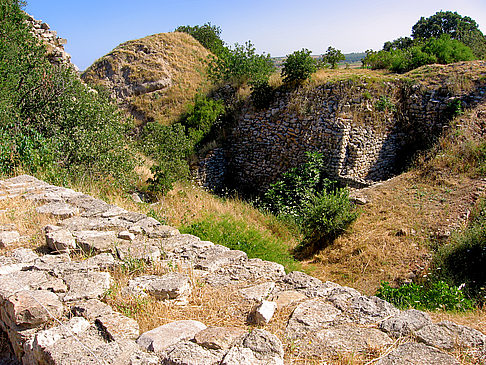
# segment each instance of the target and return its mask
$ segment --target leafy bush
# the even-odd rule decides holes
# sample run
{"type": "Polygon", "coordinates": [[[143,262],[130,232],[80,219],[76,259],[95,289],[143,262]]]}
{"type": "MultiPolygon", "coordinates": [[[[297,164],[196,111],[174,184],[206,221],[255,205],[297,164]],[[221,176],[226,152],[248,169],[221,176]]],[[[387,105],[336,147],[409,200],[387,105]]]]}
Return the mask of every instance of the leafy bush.
{"type": "Polygon", "coordinates": [[[131,142],[125,138],[125,133],[132,126],[122,116],[115,105],[110,103],[107,96],[100,91],[91,90],[82,83],[74,70],[64,65],[52,65],[47,58],[45,49],[31,33],[25,15],[20,9],[19,2],[12,0],[0,0],[0,172],[11,173],[18,168],[31,173],[39,171],[50,171],[54,174],[111,176],[121,183],[131,183],[133,176],[134,158],[128,147],[131,142]]]}
{"type": "Polygon", "coordinates": [[[350,225],[357,219],[358,213],[353,203],[350,201],[347,189],[343,188],[328,192],[323,191],[312,196],[310,200],[306,203],[303,216],[302,229],[304,236],[302,243],[296,249],[297,255],[307,255],[323,248],[330,244],[340,235],[345,232],[350,225]]]}
{"type": "Polygon", "coordinates": [[[174,182],[187,177],[189,173],[189,169],[187,159],[193,150],[193,143],[186,135],[184,126],[178,123],[168,126],[163,126],[156,122],[146,124],[140,140],[140,147],[146,154],[154,159],[157,163],[151,169],[154,174],[154,178],[149,180],[150,185],[149,190],[154,193],[160,193],[164,194],[171,190],[174,182]]]}
{"type": "Polygon", "coordinates": [[[246,252],[249,258],[258,258],[275,262],[282,264],[288,271],[298,270],[299,266],[290,253],[289,249],[283,241],[267,236],[255,229],[251,227],[243,220],[237,220],[227,215],[220,217],[210,215],[204,219],[186,226],[180,228],[181,232],[195,235],[199,237],[203,240],[207,240],[217,244],[223,245],[231,249],[236,249],[246,252]]]}
{"type": "Polygon", "coordinates": [[[437,58],[437,62],[443,64],[454,63],[454,62],[475,60],[475,57],[471,49],[460,41],[453,39],[451,39],[450,35],[445,34],[437,38],[432,38],[426,43],[422,49],[425,53],[433,55],[437,58]]]}
{"type": "Polygon", "coordinates": [[[233,49],[225,47],[217,57],[213,57],[208,67],[208,74],[211,79],[216,82],[229,83],[235,86],[240,86],[247,82],[252,83],[268,79],[269,75],[276,69],[269,55],[258,55],[255,48],[249,40],[243,45],[235,44],[233,49]]]}
{"type": "Polygon", "coordinates": [[[283,174],[277,182],[270,185],[263,198],[263,202],[265,207],[277,215],[290,217],[299,223],[303,220],[303,212],[307,204],[317,192],[331,188],[333,184],[323,173],[324,163],[323,154],[315,152],[306,152],[306,161],[298,167],[291,169],[283,174]]]}
{"type": "Polygon", "coordinates": [[[385,96],[381,95],[379,100],[375,103],[375,108],[380,111],[394,111],[396,110],[396,106],[389,100],[387,96],[385,96]]]}
{"type": "Polygon", "coordinates": [[[199,25],[193,26],[181,26],[177,27],[174,31],[188,33],[201,43],[204,47],[216,55],[218,55],[222,52],[224,47],[224,42],[220,39],[221,32],[221,28],[208,22],[200,27],[199,25]]]}
{"type": "Polygon", "coordinates": [[[284,83],[290,84],[293,83],[300,83],[308,79],[317,69],[316,62],[310,55],[311,51],[307,49],[302,49],[291,54],[287,56],[283,63],[283,67],[281,73],[284,83]]]}
{"type": "Polygon", "coordinates": [[[420,285],[413,283],[403,285],[397,288],[392,288],[388,282],[383,282],[375,295],[393,304],[401,309],[406,309],[413,308],[421,310],[432,310],[465,311],[474,309],[474,305],[472,301],[466,298],[463,292],[457,286],[450,286],[443,281],[429,282],[428,285],[420,285]]]}
{"type": "Polygon", "coordinates": [[[468,228],[454,235],[453,236],[450,243],[440,248],[433,258],[434,276],[453,285],[463,285],[465,293],[471,297],[481,302],[486,302],[486,272],[484,268],[486,267],[486,199],[481,199],[473,213],[468,228]]]}
{"type": "Polygon", "coordinates": [[[274,99],[275,95],[275,91],[272,86],[270,86],[267,80],[263,80],[255,82],[251,85],[251,99],[254,106],[258,109],[263,109],[268,107],[274,99]]]}
{"type": "Polygon", "coordinates": [[[224,103],[219,100],[210,99],[198,93],[195,98],[195,102],[190,107],[184,119],[184,124],[187,128],[187,133],[195,146],[210,132],[212,127],[217,123],[219,119],[225,111],[224,103]]]}

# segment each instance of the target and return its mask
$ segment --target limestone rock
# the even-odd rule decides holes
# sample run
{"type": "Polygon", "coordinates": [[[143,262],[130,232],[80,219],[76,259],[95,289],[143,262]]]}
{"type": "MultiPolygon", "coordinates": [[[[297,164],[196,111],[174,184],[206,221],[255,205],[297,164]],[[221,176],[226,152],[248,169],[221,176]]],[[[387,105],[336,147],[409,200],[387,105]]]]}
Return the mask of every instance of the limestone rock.
{"type": "Polygon", "coordinates": [[[46,241],[47,246],[53,250],[60,253],[68,253],[72,250],[76,249],[76,241],[74,237],[70,231],[59,227],[47,226],[45,235],[46,241]]]}
{"type": "Polygon", "coordinates": [[[292,339],[297,339],[310,331],[314,332],[324,328],[330,327],[342,315],[342,311],[338,309],[330,303],[320,299],[312,299],[299,304],[293,312],[289,320],[286,331],[287,335],[292,339]]]}
{"type": "Polygon", "coordinates": [[[137,277],[129,281],[128,287],[129,291],[134,294],[140,294],[147,293],[161,300],[174,299],[180,299],[188,296],[191,292],[191,284],[189,278],[185,275],[178,273],[170,273],[160,276],[148,275],[137,277]]]}
{"type": "Polygon", "coordinates": [[[64,219],[74,216],[78,213],[78,209],[75,207],[69,204],[61,202],[52,202],[36,208],[36,212],[43,214],[47,214],[64,219]]]}
{"type": "Polygon", "coordinates": [[[20,241],[20,236],[19,232],[15,231],[0,231],[0,247],[6,247],[14,243],[16,243],[20,241]]]}
{"type": "Polygon", "coordinates": [[[160,363],[160,359],[157,355],[141,351],[137,351],[131,355],[129,365],[159,365],[160,363]]]}
{"type": "Polygon", "coordinates": [[[169,252],[174,250],[182,246],[188,245],[201,240],[197,237],[192,235],[186,234],[182,234],[180,235],[172,236],[164,239],[160,239],[160,246],[165,252],[169,252]]]}
{"type": "Polygon", "coordinates": [[[9,274],[1,276],[0,285],[0,304],[1,304],[12,295],[20,291],[25,290],[36,290],[45,285],[54,278],[45,272],[37,271],[19,271],[9,274]]]}
{"type": "Polygon", "coordinates": [[[396,338],[409,335],[417,331],[423,327],[427,325],[432,324],[432,320],[428,314],[414,309],[409,310],[400,312],[400,313],[380,323],[380,329],[387,333],[392,337],[396,338]]]}
{"type": "Polygon", "coordinates": [[[141,243],[135,243],[131,243],[118,245],[116,248],[117,253],[120,260],[125,260],[134,259],[143,260],[147,262],[152,262],[159,261],[161,256],[161,252],[158,247],[140,242],[141,243]]]}
{"type": "Polygon", "coordinates": [[[391,316],[399,314],[399,310],[389,303],[375,296],[359,296],[351,299],[347,315],[349,316],[358,323],[365,324],[372,324],[377,323],[391,316]]]}
{"type": "Polygon", "coordinates": [[[131,241],[135,240],[135,234],[131,232],[127,231],[122,231],[118,233],[118,238],[125,240],[131,241]]]}
{"type": "Polygon", "coordinates": [[[282,344],[278,337],[265,330],[259,329],[253,329],[243,340],[241,346],[248,348],[253,352],[256,358],[264,363],[273,364],[283,364],[283,360],[284,352],[282,344]]]}
{"type": "Polygon", "coordinates": [[[480,347],[486,345],[486,336],[477,330],[448,321],[443,321],[436,324],[431,324],[424,327],[417,332],[416,335],[418,341],[437,348],[447,350],[451,350],[457,347],[461,348],[480,347]]]}
{"type": "Polygon", "coordinates": [[[59,318],[63,313],[64,308],[57,295],[49,291],[41,290],[24,290],[16,293],[7,299],[5,303],[5,310],[9,318],[16,326],[31,327],[38,326],[50,320],[54,315],[54,318],[59,318]]]}
{"type": "Polygon", "coordinates": [[[370,349],[383,349],[393,343],[392,339],[382,332],[374,328],[362,328],[352,324],[344,324],[323,329],[317,332],[316,336],[321,342],[325,348],[334,353],[363,353],[370,349]]]}
{"type": "Polygon", "coordinates": [[[115,259],[112,254],[108,253],[102,253],[95,256],[91,257],[86,260],[87,265],[90,266],[95,266],[97,269],[102,270],[106,270],[113,269],[117,264],[116,260],[115,259]]]}
{"type": "Polygon", "coordinates": [[[207,328],[197,333],[194,338],[195,342],[199,345],[203,347],[208,349],[219,350],[226,350],[231,347],[244,336],[247,334],[247,331],[243,329],[234,327],[207,327],[207,328]]]}
{"type": "Polygon", "coordinates": [[[38,256],[33,250],[24,248],[18,248],[12,252],[12,258],[21,263],[30,263],[34,261],[38,256]]]}
{"type": "Polygon", "coordinates": [[[199,259],[196,260],[195,267],[197,269],[199,269],[213,272],[222,267],[225,266],[243,261],[247,259],[247,255],[243,251],[235,250],[231,250],[226,247],[218,245],[214,245],[206,250],[201,254],[199,259]]]}
{"type": "Polygon", "coordinates": [[[306,295],[302,293],[295,290],[288,290],[286,291],[282,291],[275,294],[270,297],[270,300],[274,301],[277,305],[277,309],[281,309],[289,305],[308,299],[306,295]]]}
{"type": "Polygon", "coordinates": [[[71,312],[76,316],[83,317],[89,321],[94,322],[96,318],[113,313],[112,308],[108,305],[102,302],[97,299],[90,299],[88,300],[84,300],[74,303],[71,308],[71,312]]]}
{"type": "Polygon", "coordinates": [[[267,282],[261,284],[246,288],[240,290],[240,292],[244,298],[250,300],[261,301],[269,296],[275,287],[275,283],[273,282],[267,282]]]}
{"type": "Polygon", "coordinates": [[[78,246],[84,251],[90,253],[92,252],[97,253],[108,252],[113,251],[116,243],[118,242],[116,233],[112,231],[103,231],[89,230],[87,231],[80,231],[74,232],[78,246]]]}
{"type": "MultiPolygon", "coordinates": [[[[220,365],[263,365],[256,357],[252,350],[248,348],[238,346],[234,346],[227,352],[220,365]]],[[[266,364],[270,364],[272,362],[266,362],[266,364]]]]}
{"type": "Polygon", "coordinates": [[[144,333],[137,339],[137,342],[144,350],[159,353],[171,346],[182,340],[190,340],[194,338],[197,333],[207,328],[203,323],[192,320],[183,320],[179,321],[175,321],[161,326],[144,333]]]}
{"type": "Polygon", "coordinates": [[[218,365],[222,359],[206,349],[190,341],[182,341],[169,347],[161,357],[163,364],[172,365],[218,365]]]}
{"type": "Polygon", "coordinates": [[[251,320],[256,324],[260,325],[264,325],[269,323],[275,312],[277,308],[277,304],[274,302],[263,300],[259,305],[255,307],[250,315],[251,320]]]}
{"type": "Polygon", "coordinates": [[[432,347],[419,343],[415,343],[411,342],[411,343],[402,344],[385,357],[374,364],[379,365],[459,365],[460,363],[453,357],[432,347]]]}
{"type": "Polygon", "coordinates": [[[139,336],[140,331],[138,323],[134,319],[126,317],[119,313],[113,311],[113,313],[102,315],[96,318],[95,322],[100,329],[105,333],[107,338],[113,341],[118,341],[123,339],[127,339],[136,340],[139,336]]]}
{"type": "Polygon", "coordinates": [[[150,230],[148,234],[149,238],[154,238],[161,239],[175,236],[180,235],[180,234],[179,230],[173,227],[165,225],[157,225],[150,230]]]}
{"type": "Polygon", "coordinates": [[[105,272],[89,272],[85,273],[75,273],[64,276],[64,279],[70,289],[63,299],[66,301],[73,301],[85,299],[94,299],[99,298],[110,288],[111,282],[111,277],[109,273],[105,272]]]}

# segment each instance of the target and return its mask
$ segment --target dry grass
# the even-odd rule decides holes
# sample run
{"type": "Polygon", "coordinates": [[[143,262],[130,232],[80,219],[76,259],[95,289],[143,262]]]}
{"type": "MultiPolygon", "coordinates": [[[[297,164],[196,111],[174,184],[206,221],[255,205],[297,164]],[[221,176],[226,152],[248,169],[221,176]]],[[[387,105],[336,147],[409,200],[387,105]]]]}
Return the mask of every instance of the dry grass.
{"type": "Polygon", "coordinates": [[[381,281],[399,281],[417,275],[424,274],[430,258],[430,240],[437,236],[437,232],[449,231],[457,227],[453,222],[460,222],[477,197],[477,192],[484,188],[485,182],[461,176],[445,176],[439,181],[430,181],[428,176],[422,176],[415,171],[401,175],[363,193],[371,202],[362,208],[362,213],[352,227],[350,233],[339,238],[330,246],[321,251],[311,262],[307,262],[305,266],[313,275],[325,280],[329,280],[353,287],[367,294],[374,294],[381,281]]]}
{"type": "Polygon", "coordinates": [[[174,32],[157,34],[140,39],[126,42],[118,46],[111,52],[97,61],[83,74],[83,78],[90,82],[103,85],[110,88],[114,85],[119,87],[126,82],[140,84],[149,81],[155,81],[168,78],[172,84],[166,88],[129,97],[122,103],[137,116],[143,115],[145,120],[154,120],[165,125],[170,124],[178,119],[186,110],[187,104],[191,102],[198,91],[204,92],[209,90],[210,85],[206,80],[206,65],[210,53],[198,42],[191,36],[185,33],[174,32]],[[127,81],[120,76],[115,77],[104,74],[105,69],[98,66],[107,61],[111,66],[115,75],[127,74],[127,81]]]}
{"type": "Polygon", "coordinates": [[[4,226],[11,227],[21,235],[21,242],[10,245],[4,248],[0,248],[0,255],[6,254],[11,251],[17,248],[22,247],[37,249],[45,245],[45,240],[43,228],[49,224],[55,224],[55,218],[37,213],[34,208],[38,205],[19,197],[7,198],[0,201],[0,226],[4,226]]]}

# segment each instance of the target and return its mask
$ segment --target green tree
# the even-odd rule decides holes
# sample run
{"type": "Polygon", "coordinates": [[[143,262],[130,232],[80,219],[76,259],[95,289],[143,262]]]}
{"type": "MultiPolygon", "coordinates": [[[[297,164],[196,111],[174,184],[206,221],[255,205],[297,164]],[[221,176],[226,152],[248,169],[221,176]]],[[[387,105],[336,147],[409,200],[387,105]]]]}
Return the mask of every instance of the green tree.
{"type": "Polygon", "coordinates": [[[209,22],[201,26],[199,25],[193,26],[189,26],[189,25],[177,27],[174,31],[188,33],[201,43],[204,47],[216,55],[220,55],[224,48],[224,43],[220,36],[222,31],[220,27],[213,25],[209,22]]]}
{"type": "Polygon", "coordinates": [[[284,83],[290,84],[293,83],[301,83],[309,78],[317,69],[316,61],[310,56],[311,51],[307,49],[302,49],[302,50],[293,52],[293,53],[287,56],[283,63],[283,67],[281,73],[284,83]]]}
{"type": "Polygon", "coordinates": [[[122,116],[115,105],[111,104],[104,93],[90,89],[82,83],[75,71],[71,67],[64,65],[52,65],[47,58],[45,48],[31,33],[31,29],[26,21],[27,15],[21,11],[21,2],[14,0],[0,0],[0,170],[4,173],[10,173],[18,167],[34,174],[38,170],[50,171],[55,175],[62,172],[74,175],[85,174],[114,177],[118,180],[128,181],[132,175],[134,163],[133,154],[127,146],[131,144],[124,136],[130,125],[122,116]]]}
{"type": "Polygon", "coordinates": [[[440,38],[444,34],[449,35],[451,38],[462,42],[471,48],[476,56],[480,58],[486,56],[486,39],[484,35],[480,30],[475,20],[467,16],[460,16],[457,12],[445,11],[440,11],[435,14],[427,18],[421,17],[419,21],[412,27],[412,36],[415,40],[420,39],[440,38]]]}
{"type": "Polygon", "coordinates": [[[340,50],[336,49],[331,46],[329,46],[326,52],[322,57],[324,62],[330,64],[332,69],[336,69],[337,65],[340,61],[345,60],[345,57],[340,50]]]}
{"type": "Polygon", "coordinates": [[[400,38],[390,41],[385,42],[383,49],[384,51],[399,50],[407,49],[413,45],[413,40],[409,37],[400,37],[400,38]]]}
{"type": "Polygon", "coordinates": [[[208,67],[208,74],[211,79],[216,82],[228,83],[238,87],[246,83],[253,83],[268,79],[269,75],[274,72],[275,67],[269,55],[258,55],[254,46],[249,40],[245,45],[235,44],[234,48],[224,48],[220,54],[212,59],[208,67]]]}

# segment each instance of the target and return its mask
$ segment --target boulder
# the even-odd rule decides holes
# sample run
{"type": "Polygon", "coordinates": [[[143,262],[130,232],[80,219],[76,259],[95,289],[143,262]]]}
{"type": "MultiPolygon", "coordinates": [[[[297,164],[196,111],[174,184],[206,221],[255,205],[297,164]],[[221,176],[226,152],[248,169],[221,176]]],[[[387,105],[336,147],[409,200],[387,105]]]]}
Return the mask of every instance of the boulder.
{"type": "Polygon", "coordinates": [[[244,336],[248,333],[246,330],[240,328],[232,327],[207,327],[207,328],[199,332],[195,335],[194,340],[197,344],[205,348],[215,350],[227,350],[230,348],[244,336]]]}
{"type": "Polygon", "coordinates": [[[203,323],[192,320],[182,320],[169,323],[156,328],[142,334],[136,341],[144,350],[159,353],[182,340],[192,340],[197,333],[207,328],[203,323]]]}
{"type": "Polygon", "coordinates": [[[116,312],[111,313],[102,315],[97,317],[94,323],[102,330],[105,335],[105,337],[112,341],[117,341],[127,339],[135,340],[139,337],[140,331],[138,323],[134,319],[126,317],[121,314],[116,312]]]}
{"type": "Polygon", "coordinates": [[[89,321],[94,322],[96,318],[113,313],[112,308],[108,305],[102,302],[97,299],[91,299],[87,300],[83,300],[75,303],[71,306],[71,311],[73,315],[79,317],[83,317],[89,321]]]}
{"type": "Polygon", "coordinates": [[[425,326],[432,324],[432,320],[428,314],[414,309],[403,311],[396,315],[380,323],[380,329],[395,338],[406,336],[412,334],[420,329],[425,326]]]}
{"type": "Polygon", "coordinates": [[[128,292],[137,295],[142,295],[145,293],[152,295],[159,300],[178,299],[182,299],[190,295],[192,289],[190,279],[185,275],[173,272],[161,276],[151,275],[140,276],[130,280],[128,284],[128,292]]]}
{"type": "Polygon", "coordinates": [[[76,241],[74,237],[70,231],[59,227],[53,226],[46,226],[45,229],[45,237],[47,246],[52,250],[61,253],[68,253],[76,249],[76,241]]]}
{"type": "Polygon", "coordinates": [[[425,344],[409,342],[401,345],[386,356],[374,363],[377,365],[459,365],[460,363],[455,358],[450,355],[440,351],[433,347],[427,346],[425,344]]]}
{"type": "Polygon", "coordinates": [[[264,299],[267,299],[275,287],[275,283],[273,282],[268,282],[242,289],[240,291],[241,295],[246,299],[250,300],[261,301],[264,299]]]}
{"type": "Polygon", "coordinates": [[[221,356],[216,356],[208,350],[190,341],[181,341],[176,344],[171,346],[161,355],[162,364],[173,365],[218,365],[221,360],[221,356]]]}
{"type": "Polygon", "coordinates": [[[20,241],[20,236],[19,232],[15,231],[0,231],[0,248],[6,247],[14,243],[16,243],[20,241]]]}
{"type": "Polygon", "coordinates": [[[274,302],[263,300],[260,304],[253,309],[250,315],[251,321],[258,325],[264,325],[269,323],[275,312],[277,308],[277,304],[274,302]]]}
{"type": "Polygon", "coordinates": [[[486,336],[477,330],[448,321],[443,321],[436,324],[430,324],[422,328],[416,332],[417,341],[425,343],[427,345],[446,350],[452,350],[455,348],[462,348],[481,347],[486,345],[486,336]]]}
{"type": "Polygon", "coordinates": [[[75,273],[66,275],[64,279],[69,288],[69,289],[63,299],[65,301],[75,301],[85,299],[95,299],[99,298],[110,288],[112,279],[109,273],[105,272],[89,272],[83,273],[75,273]]]}
{"type": "Polygon", "coordinates": [[[60,201],[58,202],[51,202],[36,208],[36,212],[43,214],[48,214],[60,218],[65,219],[73,216],[78,213],[78,209],[71,205],[60,201]]]}

